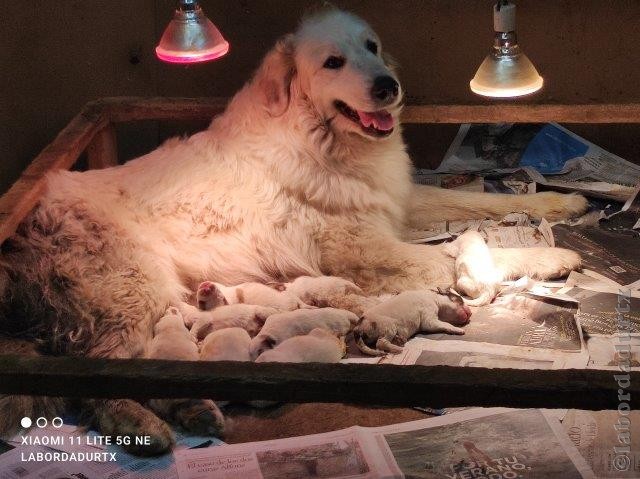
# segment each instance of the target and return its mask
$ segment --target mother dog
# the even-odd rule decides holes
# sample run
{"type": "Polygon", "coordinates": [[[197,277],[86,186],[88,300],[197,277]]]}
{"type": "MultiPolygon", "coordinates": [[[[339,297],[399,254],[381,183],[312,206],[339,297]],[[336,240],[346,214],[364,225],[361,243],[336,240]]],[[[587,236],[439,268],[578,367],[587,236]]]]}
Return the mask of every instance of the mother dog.
{"type": "MultiPolygon", "coordinates": [[[[366,23],[350,14],[330,9],[305,20],[296,33],[285,37],[268,53],[252,80],[231,101],[226,111],[206,130],[187,139],[172,139],[151,153],[119,167],[82,173],[62,171],[49,175],[47,191],[40,204],[3,248],[0,275],[4,322],[37,332],[50,352],[126,359],[144,354],[154,324],[170,304],[180,304],[196,283],[206,278],[226,284],[290,279],[302,275],[333,275],[351,278],[369,294],[453,285],[455,261],[438,246],[413,245],[401,241],[406,227],[420,228],[433,221],[502,216],[512,211],[526,211],[536,217],[565,218],[585,211],[584,197],[544,193],[519,197],[451,191],[411,184],[411,164],[398,126],[402,91],[394,72],[384,60],[380,40],[366,23]]],[[[86,401],[94,412],[95,423],[105,434],[153,436],[153,444],[147,452],[160,452],[171,445],[171,432],[162,420],[133,400],[86,401]]],[[[579,266],[579,256],[567,249],[492,250],[503,278],[526,274],[544,278],[562,275],[579,266]]],[[[172,408],[157,406],[156,411],[188,428],[217,432],[222,425],[218,410],[208,401],[187,401],[172,408]]]]}

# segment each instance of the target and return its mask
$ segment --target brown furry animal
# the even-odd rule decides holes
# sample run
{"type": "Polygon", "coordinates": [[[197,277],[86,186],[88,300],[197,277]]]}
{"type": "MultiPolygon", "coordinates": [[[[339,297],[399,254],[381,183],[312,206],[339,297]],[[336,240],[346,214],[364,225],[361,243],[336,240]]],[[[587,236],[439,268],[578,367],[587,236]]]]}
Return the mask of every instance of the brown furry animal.
{"type": "MultiPolygon", "coordinates": [[[[28,329],[42,340],[49,352],[104,358],[142,357],[151,339],[152,327],[168,307],[183,303],[194,285],[206,279],[227,284],[251,282],[291,281],[300,276],[332,275],[351,279],[367,296],[455,284],[454,259],[440,247],[403,243],[407,227],[418,228],[442,219],[500,218],[513,210],[552,220],[582,213],[586,207],[585,198],[548,192],[518,196],[451,191],[411,183],[411,166],[399,125],[403,90],[392,67],[385,62],[380,38],[364,21],[348,13],[329,9],[306,19],[294,34],[283,37],[264,59],[252,80],[232,98],[225,112],[204,131],[187,138],[170,140],[154,151],[122,166],[84,172],[59,171],[48,175],[46,189],[38,205],[3,246],[0,261],[0,325],[28,329]]],[[[102,434],[150,436],[153,444],[146,453],[163,453],[173,442],[169,427],[154,414],[129,400],[86,401],[102,434]]],[[[543,278],[561,276],[580,266],[580,257],[572,251],[548,248],[532,254],[516,249],[495,249],[490,252],[505,279],[528,274],[543,278]]],[[[210,415],[213,429],[218,417],[210,415]]]]}

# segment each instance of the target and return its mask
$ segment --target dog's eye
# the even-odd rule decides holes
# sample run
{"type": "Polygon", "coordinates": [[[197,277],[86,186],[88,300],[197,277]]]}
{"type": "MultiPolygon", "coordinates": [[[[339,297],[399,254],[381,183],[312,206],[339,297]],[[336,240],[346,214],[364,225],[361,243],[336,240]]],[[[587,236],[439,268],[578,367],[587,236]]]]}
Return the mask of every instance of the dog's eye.
{"type": "Polygon", "coordinates": [[[328,57],[323,66],[324,68],[331,69],[338,69],[345,65],[345,59],[342,57],[335,56],[331,56],[329,57],[328,57]]]}
{"type": "Polygon", "coordinates": [[[371,40],[367,40],[366,45],[367,50],[368,50],[375,55],[377,55],[378,51],[378,44],[371,40]]]}

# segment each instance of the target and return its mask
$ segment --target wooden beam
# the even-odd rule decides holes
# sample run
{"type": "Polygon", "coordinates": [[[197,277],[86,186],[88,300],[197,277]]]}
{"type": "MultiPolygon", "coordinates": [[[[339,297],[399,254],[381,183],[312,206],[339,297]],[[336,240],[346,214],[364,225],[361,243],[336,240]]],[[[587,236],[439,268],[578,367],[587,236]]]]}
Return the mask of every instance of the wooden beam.
{"type": "MultiPolygon", "coordinates": [[[[615,371],[601,370],[529,370],[431,366],[366,365],[358,364],[308,364],[162,361],[158,360],[117,360],[59,357],[0,356],[0,394],[29,394],[67,397],[138,398],[166,398],[195,397],[225,400],[245,400],[258,399],[291,402],[343,402],[375,405],[449,407],[484,406],[571,408],[591,410],[618,408],[618,385],[614,378],[615,371]]],[[[632,409],[640,407],[640,372],[630,372],[630,387],[623,391],[632,398],[628,402],[632,409]]]]}
{"type": "Polygon", "coordinates": [[[87,163],[89,169],[101,169],[118,165],[118,151],[116,131],[113,124],[109,123],[96,133],[87,147],[87,163]]]}
{"type": "Polygon", "coordinates": [[[107,123],[100,108],[89,104],[58,135],[35,159],[12,186],[0,199],[0,243],[12,234],[20,223],[38,202],[44,191],[46,184],[46,174],[52,171],[71,168],[92,139],[97,131],[101,130],[107,123]]]}

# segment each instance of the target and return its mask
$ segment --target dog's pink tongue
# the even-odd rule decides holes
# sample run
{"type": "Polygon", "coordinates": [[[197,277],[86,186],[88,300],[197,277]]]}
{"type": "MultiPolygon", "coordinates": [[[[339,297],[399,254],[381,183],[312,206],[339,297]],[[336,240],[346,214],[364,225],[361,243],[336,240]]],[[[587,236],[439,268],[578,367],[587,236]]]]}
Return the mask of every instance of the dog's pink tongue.
{"type": "Polygon", "coordinates": [[[361,122],[366,128],[372,126],[377,129],[383,131],[388,131],[392,129],[394,125],[394,121],[392,115],[385,110],[382,110],[374,112],[369,112],[357,111],[361,122]]]}

